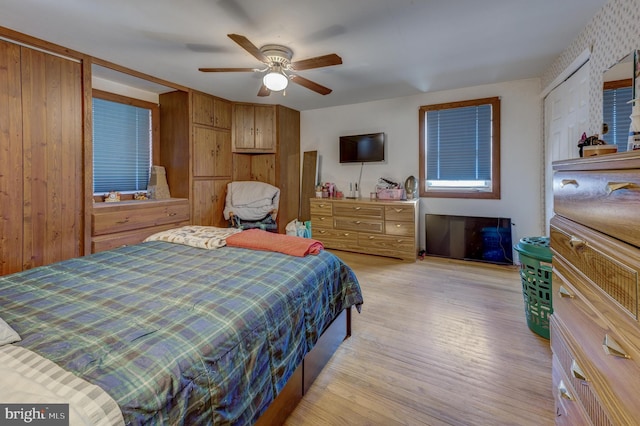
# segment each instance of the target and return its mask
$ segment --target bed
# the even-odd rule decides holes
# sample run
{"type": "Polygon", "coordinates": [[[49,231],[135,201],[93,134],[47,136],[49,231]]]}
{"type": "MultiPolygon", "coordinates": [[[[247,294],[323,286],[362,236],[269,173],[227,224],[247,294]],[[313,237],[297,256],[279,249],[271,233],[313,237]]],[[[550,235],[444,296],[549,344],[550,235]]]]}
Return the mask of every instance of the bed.
{"type": "MultiPolygon", "coordinates": [[[[63,370],[52,375],[72,374],[67,380],[82,379],[78,387],[91,386],[85,393],[107,392],[105,405],[116,403],[122,419],[106,422],[132,424],[253,424],[270,412],[292,382],[305,374],[300,372],[305,360],[316,351],[323,332],[350,318],[351,306],[360,307],[363,301],[358,282],[352,270],[333,254],[322,250],[317,255],[298,257],[275,252],[228,247],[209,250],[161,241],[150,241],[29,270],[0,278],[0,317],[20,335],[21,341],[0,347],[0,360],[5,364],[19,362],[34,353],[54,363],[63,370]]],[[[117,417],[109,406],[97,410],[106,417],[117,417]]],[[[0,389],[8,384],[0,375],[0,389]]],[[[350,324],[339,327],[350,334],[350,324]]],[[[306,380],[314,376],[311,365],[306,380]]]]}

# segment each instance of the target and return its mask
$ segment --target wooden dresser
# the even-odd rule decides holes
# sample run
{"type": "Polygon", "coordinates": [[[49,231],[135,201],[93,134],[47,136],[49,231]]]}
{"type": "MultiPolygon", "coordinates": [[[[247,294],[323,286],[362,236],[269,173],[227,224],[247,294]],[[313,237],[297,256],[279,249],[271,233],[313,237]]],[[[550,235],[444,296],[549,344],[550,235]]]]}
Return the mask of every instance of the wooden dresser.
{"type": "Polygon", "coordinates": [[[398,201],[311,198],[310,203],[310,210],[312,226],[312,236],[323,243],[325,247],[334,249],[399,258],[409,261],[416,261],[418,238],[418,200],[398,201]]]}
{"type": "Polygon", "coordinates": [[[134,244],[141,242],[147,237],[157,232],[190,224],[189,201],[185,199],[172,198],[162,200],[126,201],[110,203],[95,203],[92,215],[92,253],[112,249],[120,246],[134,244]]]}
{"type": "Polygon", "coordinates": [[[550,323],[551,346],[553,351],[552,374],[556,405],[557,424],[582,425],[637,425],[640,421],[640,329],[638,321],[638,278],[640,266],[640,151],[554,162],[554,216],[551,221],[550,236],[553,255],[553,313],[550,323]]]}

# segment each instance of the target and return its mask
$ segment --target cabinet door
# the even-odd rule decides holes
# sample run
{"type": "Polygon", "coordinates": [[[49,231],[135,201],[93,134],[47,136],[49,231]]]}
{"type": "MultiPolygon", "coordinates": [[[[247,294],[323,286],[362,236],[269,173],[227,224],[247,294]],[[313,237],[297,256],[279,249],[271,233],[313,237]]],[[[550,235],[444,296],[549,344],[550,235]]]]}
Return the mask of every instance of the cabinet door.
{"type": "Polygon", "coordinates": [[[274,152],[275,150],[276,133],[275,122],[275,107],[271,106],[255,106],[255,146],[256,150],[274,152]]]}
{"type": "Polygon", "coordinates": [[[26,269],[83,255],[84,227],[83,94],[81,64],[73,61],[39,51],[23,47],[21,51],[22,71],[22,87],[24,170],[24,227],[23,264],[26,269]]]}
{"type": "Polygon", "coordinates": [[[194,176],[199,177],[230,177],[232,173],[231,140],[231,134],[227,131],[221,130],[217,130],[209,128],[194,126],[193,131],[193,147],[194,145],[193,172],[194,176]]]}
{"type": "Polygon", "coordinates": [[[22,116],[20,65],[20,46],[0,40],[0,66],[3,70],[0,74],[0,130],[0,166],[0,218],[0,241],[0,276],[22,270],[23,174],[22,116]]]}
{"type": "Polygon", "coordinates": [[[197,126],[193,126],[193,172],[194,176],[200,176],[209,177],[214,176],[214,172],[216,152],[216,133],[213,129],[197,126]]]}
{"type": "Polygon", "coordinates": [[[231,134],[229,131],[219,130],[214,130],[215,138],[214,169],[214,176],[219,177],[230,177],[232,174],[232,163],[231,140],[231,134]]]}
{"type": "Polygon", "coordinates": [[[229,180],[217,180],[210,179],[206,180],[198,180],[194,181],[193,194],[193,213],[192,224],[196,225],[225,227],[228,225],[224,218],[223,213],[225,202],[225,198],[226,186],[229,180]]]}
{"type": "Polygon", "coordinates": [[[254,107],[250,105],[235,105],[234,112],[234,149],[254,149],[254,107]]]}
{"type": "Polygon", "coordinates": [[[197,92],[193,92],[192,96],[193,114],[193,123],[211,126],[214,126],[215,117],[214,114],[215,107],[214,106],[214,97],[197,92]]]}
{"type": "Polygon", "coordinates": [[[214,104],[213,108],[214,110],[214,126],[220,128],[227,129],[231,129],[232,122],[231,117],[232,116],[231,109],[231,102],[218,98],[214,98],[213,102],[214,104]]]}

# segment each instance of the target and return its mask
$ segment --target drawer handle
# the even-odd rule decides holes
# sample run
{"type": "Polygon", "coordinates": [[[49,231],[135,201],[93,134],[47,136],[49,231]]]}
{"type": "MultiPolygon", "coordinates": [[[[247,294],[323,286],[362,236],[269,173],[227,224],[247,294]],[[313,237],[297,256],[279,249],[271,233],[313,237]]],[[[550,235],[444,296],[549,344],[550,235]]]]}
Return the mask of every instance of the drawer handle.
{"type": "Polygon", "coordinates": [[[129,222],[129,219],[125,219],[121,221],[118,221],[115,223],[120,224],[125,224],[129,222]]]}
{"type": "Polygon", "coordinates": [[[579,188],[579,184],[577,180],[573,179],[563,179],[561,183],[561,188],[567,185],[574,185],[579,188]]]}
{"type": "Polygon", "coordinates": [[[394,211],[397,213],[399,213],[403,211],[405,209],[399,208],[394,208],[394,211]]]}
{"type": "Polygon", "coordinates": [[[561,285],[558,292],[561,297],[575,298],[574,297],[574,295],[569,292],[565,287],[561,285]]]}
{"type": "Polygon", "coordinates": [[[320,234],[324,234],[327,232],[323,230],[319,230],[316,232],[319,232],[320,234]]]}
{"type": "Polygon", "coordinates": [[[584,381],[588,381],[585,374],[584,373],[581,368],[574,359],[573,361],[572,359],[571,372],[573,376],[573,377],[579,380],[584,381]]]}
{"type": "Polygon", "coordinates": [[[176,212],[172,212],[168,214],[169,217],[176,216],[177,214],[176,212]]]}
{"type": "Polygon", "coordinates": [[[585,241],[573,236],[571,236],[569,243],[572,248],[581,248],[587,245],[586,241],[585,241]]]}
{"type": "Polygon", "coordinates": [[[396,224],[397,229],[398,228],[401,228],[403,226],[400,224],[396,224]]]}
{"type": "Polygon", "coordinates": [[[355,209],[356,211],[361,209],[361,207],[354,207],[354,211],[355,209]]]}
{"type": "Polygon", "coordinates": [[[572,401],[574,400],[574,397],[570,394],[563,381],[561,380],[559,384],[558,385],[558,391],[560,396],[565,399],[572,401]]]}
{"type": "Polygon", "coordinates": [[[356,225],[362,224],[360,223],[362,222],[358,220],[354,222],[356,225]]]}
{"type": "Polygon", "coordinates": [[[622,189],[630,189],[635,187],[636,186],[632,183],[628,182],[609,182],[607,185],[607,194],[609,194],[615,191],[622,189]]]}
{"type": "Polygon", "coordinates": [[[375,239],[375,236],[369,236],[368,239],[371,240],[375,239]]]}
{"type": "Polygon", "coordinates": [[[397,243],[401,243],[405,240],[401,239],[396,240],[397,243]]]}
{"type": "Polygon", "coordinates": [[[351,234],[348,233],[344,233],[343,236],[348,236],[351,234]]]}
{"type": "Polygon", "coordinates": [[[629,359],[631,358],[621,347],[613,338],[606,334],[604,338],[603,344],[603,348],[606,354],[617,357],[629,359]]]}

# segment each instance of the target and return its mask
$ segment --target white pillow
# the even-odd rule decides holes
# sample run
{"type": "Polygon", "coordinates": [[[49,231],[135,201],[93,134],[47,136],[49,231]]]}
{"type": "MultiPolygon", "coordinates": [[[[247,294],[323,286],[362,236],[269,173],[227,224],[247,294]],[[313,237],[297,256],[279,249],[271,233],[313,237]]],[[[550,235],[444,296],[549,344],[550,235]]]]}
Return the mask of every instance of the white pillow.
{"type": "Polygon", "coordinates": [[[9,326],[1,317],[0,319],[0,346],[7,344],[13,343],[17,342],[21,340],[21,338],[16,331],[9,326]]]}

